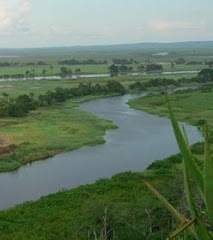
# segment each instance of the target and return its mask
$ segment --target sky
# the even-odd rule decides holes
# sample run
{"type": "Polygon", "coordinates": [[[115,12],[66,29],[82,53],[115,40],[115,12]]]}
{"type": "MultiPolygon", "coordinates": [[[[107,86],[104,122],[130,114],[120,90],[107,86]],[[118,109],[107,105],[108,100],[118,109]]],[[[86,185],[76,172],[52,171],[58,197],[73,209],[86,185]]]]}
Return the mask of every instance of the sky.
{"type": "Polygon", "coordinates": [[[188,41],[213,40],[213,0],[0,0],[0,48],[39,47],[65,46],[86,45],[100,45],[130,43],[149,42],[171,42],[188,41]]]}

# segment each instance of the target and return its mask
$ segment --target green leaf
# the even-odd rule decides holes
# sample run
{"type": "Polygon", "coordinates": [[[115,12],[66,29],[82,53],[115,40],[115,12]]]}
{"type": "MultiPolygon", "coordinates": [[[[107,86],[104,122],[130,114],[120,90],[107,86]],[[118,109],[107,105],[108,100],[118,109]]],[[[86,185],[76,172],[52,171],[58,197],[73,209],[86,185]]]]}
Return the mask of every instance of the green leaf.
{"type": "MultiPolygon", "coordinates": [[[[151,190],[154,194],[164,205],[180,222],[184,222],[185,218],[185,216],[183,215],[178,211],[168,202],[166,198],[165,198],[151,185],[147,182],[145,181],[146,186],[151,190]]],[[[198,239],[197,236],[195,229],[195,227],[194,226],[190,226],[189,229],[196,239],[198,239]]]]}
{"type": "Polygon", "coordinates": [[[211,157],[209,141],[209,135],[208,126],[206,123],[205,134],[205,148],[204,167],[204,185],[205,191],[206,205],[208,213],[208,215],[213,226],[213,162],[211,157]]]}
{"type": "Polygon", "coordinates": [[[168,240],[171,239],[175,238],[176,237],[189,227],[193,224],[194,224],[195,220],[196,219],[191,220],[189,219],[185,219],[173,232],[169,235],[168,240]]]}
{"type": "Polygon", "coordinates": [[[180,222],[184,221],[185,217],[172,206],[158,191],[151,185],[149,183],[145,181],[146,186],[151,190],[154,194],[166,207],[180,222]]]}
{"type": "Polygon", "coordinates": [[[172,124],[176,139],[178,145],[184,161],[186,164],[187,168],[190,172],[197,184],[203,198],[204,200],[204,180],[201,172],[199,168],[195,162],[193,157],[189,149],[181,131],[178,123],[175,117],[168,99],[168,96],[166,96],[166,100],[168,105],[169,114],[171,119],[172,124]]]}
{"type": "Polygon", "coordinates": [[[187,170],[185,162],[183,160],[183,169],[184,181],[184,185],[187,201],[190,213],[193,218],[197,217],[196,216],[196,212],[194,203],[191,190],[189,184],[190,179],[189,181],[189,179],[188,170],[187,170]]]}
{"type": "MultiPolygon", "coordinates": [[[[183,161],[183,169],[184,183],[184,187],[186,194],[187,201],[190,212],[192,217],[195,218],[196,216],[196,211],[193,199],[193,195],[190,188],[190,181],[189,172],[188,172],[186,164],[184,160],[183,161]]],[[[188,139],[185,128],[186,127],[182,126],[184,138],[187,146],[190,152],[191,152],[188,139]]]]}
{"type": "Polygon", "coordinates": [[[198,237],[199,235],[199,240],[213,240],[212,236],[211,236],[209,231],[208,231],[203,223],[200,219],[201,218],[197,218],[196,220],[197,224],[196,230],[198,237]]]}
{"type": "MultiPolygon", "coordinates": [[[[198,219],[197,221],[196,232],[199,239],[212,239],[208,231],[204,225],[200,219],[199,221],[199,215],[197,212],[196,207],[194,203],[193,196],[190,186],[190,182],[189,171],[188,171],[184,160],[183,163],[183,168],[184,182],[184,186],[186,194],[187,201],[188,205],[191,215],[194,219],[198,219]]],[[[185,141],[190,152],[191,152],[190,150],[188,138],[186,134],[185,128],[183,126],[183,133],[185,141]]]]}

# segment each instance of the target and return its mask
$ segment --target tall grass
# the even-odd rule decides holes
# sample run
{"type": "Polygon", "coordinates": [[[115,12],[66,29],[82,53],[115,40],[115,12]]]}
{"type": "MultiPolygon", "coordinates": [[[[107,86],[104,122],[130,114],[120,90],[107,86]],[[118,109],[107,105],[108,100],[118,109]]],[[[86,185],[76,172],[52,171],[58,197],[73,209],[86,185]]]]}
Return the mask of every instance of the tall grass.
{"type": "Polygon", "coordinates": [[[172,108],[169,102],[168,97],[166,97],[166,101],[168,105],[168,109],[171,121],[175,135],[180,151],[182,155],[183,166],[184,186],[188,208],[191,216],[187,218],[170,204],[156,189],[147,182],[145,184],[165,206],[177,219],[181,224],[169,235],[168,239],[174,239],[182,233],[186,231],[190,231],[190,239],[194,238],[198,240],[209,240],[213,239],[212,229],[213,225],[213,161],[211,157],[210,149],[209,144],[209,132],[207,122],[205,129],[205,149],[203,166],[202,170],[195,161],[195,157],[191,153],[186,134],[184,129],[182,132],[173,112],[172,108]],[[199,191],[200,198],[204,207],[204,211],[201,211],[195,203],[195,193],[190,185],[190,180],[192,179],[196,186],[199,191]]]}

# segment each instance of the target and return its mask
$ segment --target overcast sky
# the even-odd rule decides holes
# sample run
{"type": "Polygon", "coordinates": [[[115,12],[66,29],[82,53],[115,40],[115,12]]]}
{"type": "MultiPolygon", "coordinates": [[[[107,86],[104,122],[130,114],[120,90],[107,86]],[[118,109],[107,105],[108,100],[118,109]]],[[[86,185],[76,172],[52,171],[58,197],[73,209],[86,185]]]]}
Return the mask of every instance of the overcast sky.
{"type": "Polygon", "coordinates": [[[0,48],[7,47],[33,47],[62,46],[85,45],[96,45],[126,43],[149,42],[169,42],[199,40],[213,40],[213,0],[0,0],[0,48]]]}

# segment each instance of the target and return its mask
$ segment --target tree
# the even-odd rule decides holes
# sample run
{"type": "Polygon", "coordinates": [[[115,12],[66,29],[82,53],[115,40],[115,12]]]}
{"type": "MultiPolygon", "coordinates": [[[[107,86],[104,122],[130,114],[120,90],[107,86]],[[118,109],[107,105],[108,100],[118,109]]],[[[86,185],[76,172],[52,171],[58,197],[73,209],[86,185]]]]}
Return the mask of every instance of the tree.
{"type": "Polygon", "coordinates": [[[67,97],[66,95],[66,91],[63,89],[59,87],[58,87],[55,89],[54,98],[57,102],[62,102],[66,101],[67,97]]]}
{"type": "Polygon", "coordinates": [[[141,63],[138,67],[138,71],[143,71],[145,68],[146,67],[142,64],[141,63]]]}
{"type": "Polygon", "coordinates": [[[31,100],[35,99],[34,98],[35,94],[32,92],[29,93],[31,100]]]}
{"type": "Polygon", "coordinates": [[[206,82],[213,81],[213,69],[205,69],[201,70],[198,74],[198,78],[200,81],[201,82],[206,82]]]}
{"type": "Polygon", "coordinates": [[[163,71],[163,66],[159,64],[148,64],[146,67],[146,72],[159,72],[163,71]]]}
{"type": "Polygon", "coordinates": [[[114,92],[122,94],[125,94],[125,89],[121,83],[114,81],[108,81],[106,85],[107,91],[110,92],[114,92]]]}
{"type": "Polygon", "coordinates": [[[184,58],[180,58],[176,60],[175,63],[178,64],[185,64],[186,62],[184,58]]]}
{"type": "Polygon", "coordinates": [[[80,67],[79,69],[78,67],[76,70],[75,68],[75,73],[80,73],[81,71],[80,67]]]}
{"type": "Polygon", "coordinates": [[[72,75],[72,70],[65,67],[61,67],[60,70],[62,76],[72,75]]]}
{"type": "Polygon", "coordinates": [[[42,75],[45,75],[47,71],[48,70],[44,69],[42,71],[42,75]]]}
{"type": "Polygon", "coordinates": [[[9,94],[5,92],[3,92],[2,95],[3,96],[5,101],[8,102],[9,100],[9,94]]]}
{"type": "Polygon", "coordinates": [[[53,66],[52,65],[49,66],[51,73],[52,76],[53,66]]]}
{"type": "Polygon", "coordinates": [[[29,77],[30,75],[30,71],[28,69],[25,73],[26,77],[29,77]]]}
{"type": "Polygon", "coordinates": [[[108,68],[110,71],[111,76],[117,76],[119,72],[119,70],[118,66],[117,66],[113,64],[114,65],[109,66],[109,68],[108,68]]]}
{"type": "Polygon", "coordinates": [[[119,71],[123,73],[128,72],[128,67],[126,65],[122,65],[119,67],[119,71]]]}
{"type": "Polygon", "coordinates": [[[7,111],[8,116],[13,117],[23,117],[26,113],[22,106],[20,104],[16,103],[13,103],[8,106],[7,111]]]}

